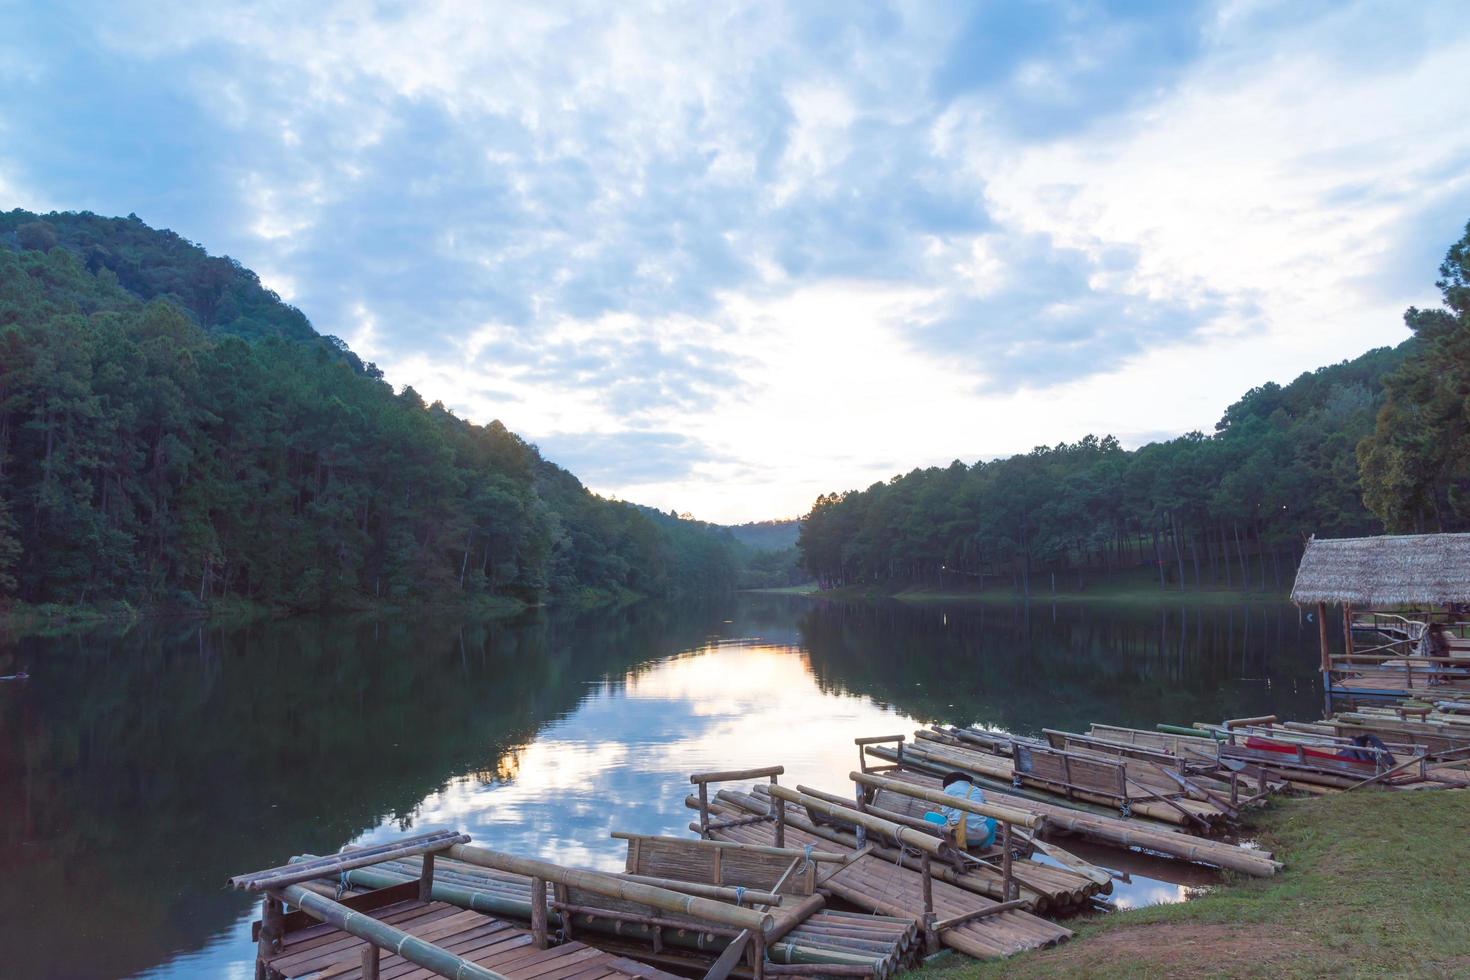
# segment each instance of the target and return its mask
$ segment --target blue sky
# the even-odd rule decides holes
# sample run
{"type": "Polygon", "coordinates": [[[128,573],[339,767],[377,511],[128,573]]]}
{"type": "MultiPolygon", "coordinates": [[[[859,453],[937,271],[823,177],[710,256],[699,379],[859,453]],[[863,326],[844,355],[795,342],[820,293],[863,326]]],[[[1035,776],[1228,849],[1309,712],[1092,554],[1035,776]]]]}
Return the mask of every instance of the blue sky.
{"type": "Polygon", "coordinates": [[[1097,431],[1130,443],[1204,427],[1247,388],[1402,339],[1402,308],[1434,302],[1434,267],[1470,217],[1469,20],[1457,3],[888,3],[882,4],[0,3],[0,206],[135,214],[248,264],[323,331],[344,337],[389,374],[479,422],[498,417],[603,492],[724,521],[800,514],[818,492],[859,487],[915,466],[991,457],[1097,431]]]}

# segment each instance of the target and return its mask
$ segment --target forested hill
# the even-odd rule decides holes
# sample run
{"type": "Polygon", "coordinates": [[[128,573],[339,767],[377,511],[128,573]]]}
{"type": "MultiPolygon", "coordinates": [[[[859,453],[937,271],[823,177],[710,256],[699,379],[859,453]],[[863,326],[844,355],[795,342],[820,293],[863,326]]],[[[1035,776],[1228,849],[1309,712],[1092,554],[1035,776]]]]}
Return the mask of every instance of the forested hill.
{"type": "Polygon", "coordinates": [[[1409,310],[1404,317],[1414,336],[1396,348],[1373,350],[1353,360],[1305,374],[1288,385],[1264,384],[1228,408],[1210,436],[1197,432],[1127,452],[1112,438],[1089,438],[1001,460],[918,470],[862,491],[819,496],[802,527],[799,545],[803,564],[826,585],[923,585],[950,588],[1013,587],[1017,592],[1082,590],[1119,571],[1155,580],[1160,589],[1240,588],[1281,591],[1289,587],[1304,540],[1313,533],[1325,537],[1470,528],[1470,235],[1469,227],[1439,269],[1444,310],[1409,310]]]}
{"type": "Polygon", "coordinates": [[[317,335],[301,312],[283,303],[246,268],[135,218],[15,211],[0,215],[0,599],[72,603],[114,600],[175,606],[236,597],[294,609],[500,596],[529,600],[584,593],[653,595],[728,588],[735,582],[743,551],[726,529],[600,498],[500,423],[471,424],[407,388],[398,393],[339,340],[317,335]]]}
{"type": "Polygon", "coordinates": [[[795,547],[798,537],[800,522],[794,519],[753,522],[731,526],[730,530],[737,541],[756,551],[779,551],[795,547]]]}

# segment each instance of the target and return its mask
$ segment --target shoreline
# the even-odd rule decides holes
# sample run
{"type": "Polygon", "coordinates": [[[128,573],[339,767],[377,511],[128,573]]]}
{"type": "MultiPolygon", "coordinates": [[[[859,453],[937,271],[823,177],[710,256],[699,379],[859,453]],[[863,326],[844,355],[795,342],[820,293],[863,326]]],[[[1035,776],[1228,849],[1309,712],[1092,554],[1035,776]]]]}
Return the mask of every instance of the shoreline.
{"type": "Polygon", "coordinates": [[[766,595],[789,595],[818,600],[841,601],[897,601],[915,604],[946,603],[1011,605],[1028,603],[1037,605],[1072,604],[1158,605],[1163,604],[1214,605],[1249,603],[1282,603],[1290,601],[1287,593],[1231,590],[1162,590],[1131,587],[1100,588],[1094,591],[1034,592],[1029,596],[1007,590],[969,591],[944,590],[920,587],[906,587],[894,590],[850,585],[822,591],[813,585],[780,588],[740,590],[744,593],[766,595]]]}
{"type": "MultiPolygon", "coordinates": [[[[238,624],[321,615],[389,615],[449,612],[488,619],[508,619],[545,606],[507,597],[483,597],[468,601],[373,605],[297,610],[240,600],[214,602],[203,608],[161,605],[135,606],[125,601],[90,604],[36,604],[16,603],[0,610],[0,642],[8,643],[28,638],[66,636],[107,628],[128,629],[150,620],[197,621],[202,624],[238,624]]],[[[612,596],[596,601],[580,597],[557,604],[581,608],[606,604],[625,604],[627,600],[612,596]]]]}

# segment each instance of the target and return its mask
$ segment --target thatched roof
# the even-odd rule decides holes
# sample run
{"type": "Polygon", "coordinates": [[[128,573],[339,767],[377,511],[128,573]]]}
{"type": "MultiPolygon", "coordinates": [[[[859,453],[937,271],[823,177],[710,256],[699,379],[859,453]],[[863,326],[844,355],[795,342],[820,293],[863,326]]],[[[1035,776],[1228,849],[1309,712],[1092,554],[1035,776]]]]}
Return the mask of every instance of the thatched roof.
{"type": "Polygon", "coordinates": [[[1313,537],[1307,544],[1290,598],[1295,602],[1350,603],[1367,607],[1385,607],[1415,605],[1436,606],[1456,602],[1470,602],[1470,534],[1430,534],[1320,540],[1313,537]]]}

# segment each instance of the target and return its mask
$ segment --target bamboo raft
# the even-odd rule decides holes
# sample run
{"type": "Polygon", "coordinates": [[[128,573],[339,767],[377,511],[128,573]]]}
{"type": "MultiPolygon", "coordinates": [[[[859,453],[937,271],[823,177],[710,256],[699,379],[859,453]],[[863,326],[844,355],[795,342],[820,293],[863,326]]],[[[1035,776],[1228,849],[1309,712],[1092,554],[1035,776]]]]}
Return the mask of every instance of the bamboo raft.
{"type": "MultiPolygon", "coordinates": [[[[345,899],[341,904],[361,918],[435,946],[468,965],[456,970],[461,977],[503,977],[509,980],[675,980],[674,975],[621,956],[573,941],[545,949],[538,948],[530,932],[498,918],[443,902],[419,900],[415,879],[400,886],[345,899]]],[[[396,954],[381,956],[370,942],[300,912],[285,916],[281,947],[265,955],[258,962],[267,976],[348,980],[389,977],[399,980],[420,980],[436,973],[396,954]]]]}
{"type": "MultiPolygon", "coordinates": [[[[882,916],[860,916],[817,907],[778,940],[768,944],[767,953],[772,963],[810,966],[835,965],[868,967],[872,976],[885,978],[915,963],[922,950],[912,921],[882,916]]],[[[654,930],[630,919],[609,919],[590,910],[574,916],[574,926],[593,945],[647,962],[653,959],[672,968],[707,970],[714,959],[728,948],[730,938],[702,931],[693,919],[662,932],[655,946],[654,930]]],[[[531,877],[442,859],[435,867],[433,896],[460,907],[494,910],[498,915],[519,921],[530,921],[533,884],[531,877]]],[[[371,889],[395,886],[421,877],[421,861],[408,858],[346,873],[351,885],[371,889]]],[[[753,890],[738,896],[734,887],[705,892],[706,896],[732,902],[754,902],[774,896],[753,890]]],[[[547,900],[548,926],[562,926],[562,913],[547,900]]],[[[749,976],[749,969],[737,969],[734,975],[749,976]]],[[[687,887],[670,879],[667,883],[687,887]]]]}
{"type": "Polygon", "coordinates": [[[462,833],[435,831],[325,856],[300,855],[281,867],[231,878],[230,887],[262,896],[262,917],[254,926],[258,980],[311,976],[369,980],[437,975],[485,980],[658,980],[675,975],[760,980],[773,976],[890,978],[944,947],[981,959],[1055,945],[1073,934],[1052,918],[1101,907],[1116,875],[1057,844],[1056,835],[1072,835],[1160,860],[1179,860],[1256,876],[1272,876],[1283,866],[1268,852],[1219,838],[1245,810],[1279,791],[1338,792],[1369,786],[1392,789],[1470,787],[1470,702],[1449,701],[1363,708],[1305,724],[1268,716],[1145,730],[1094,724],[1084,733],[1045,729],[1040,740],[954,727],[856,740],[860,763],[846,792],[779,785],[782,766],[691,775],[692,839],[615,832],[628,849],[623,873],[580,870],[476,847],[462,833]],[[999,830],[979,847],[932,824],[935,808],[993,819],[999,830]],[[941,777],[956,770],[986,792],[983,800],[941,792],[941,777]],[[762,781],[710,792],[716,783],[762,781]]]}
{"type": "MultiPolygon", "coordinates": [[[[1016,862],[1013,872],[1025,910],[1042,915],[1064,915],[1091,908],[1091,898],[1111,892],[1111,875],[1096,868],[1089,873],[1024,859],[1016,862]]],[[[945,865],[932,865],[932,873],[949,884],[994,900],[1005,900],[1001,870],[991,865],[967,865],[962,872],[945,865]]],[[[854,830],[834,823],[819,826],[806,817],[788,811],[787,824],[850,853],[860,849],[854,830]]],[[[759,786],[750,794],[724,789],[717,794],[715,807],[721,815],[735,817],[766,812],[769,800],[759,786]]],[[[920,819],[925,808],[915,800],[880,791],[871,810],[891,819],[894,814],[920,819]]],[[[872,844],[872,854],[883,861],[901,864],[913,871],[921,871],[921,858],[898,849],[872,844]]],[[[756,843],[759,835],[746,835],[726,838],[756,843]]],[[[688,798],[685,805],[695,806],[695,800],[688,798]]],[[[855,805],[849,801],[842,801],[844,807],[855,805]]]]}
{"type": "Polygon", "coordinates": [[[1181,832],[1178,828],[1143,819],[1117,816],[1115,812],[1080,799],[1067,799],[1022,788],[1016,788],[989,775],[990,763],[984,756],[951,746],[922,740],[914,745],[894,749],[878,743],[865,746],[865,755],[901,768],[892,771],[893,778],[937,787],[938,777],[949,771],[965,772],[984,789],[989,799],[1045,817],[1048,830],[1077,834],[1105,844],[1133,848],[1255,876],[1272,876],[1281,866],[1263,851],[1181,832]]]}
{"type": "MultiPolygon", "coordinates": [[[[982,959],[1008,956],[1024,950],[1051,946],[1072,936],[1071,930],[1028,913],[1010,902],[999,903],[938,878],[930,883],[933,909],[940,922],[963,919],[970,914],[997,909],[994,913],[943,929],[938,942],[967,955],[982,959]]],[[[923,874],[872,852],[857,854],[856,858],[819,878],[818,889],[839,899],[877,913],[905,918],[920,925],[925,902],[923,874]]],[[[761,845],[770,844],[775,829],[765,821],[712,830],[722,840],[761,845]]],[[[832,842],[800,828],[801,818],[788,816],[787,840],[801,847],[830,847],[832,842]]],[[[721,790],[720,801],[710,805],[713,813],[737,819],[751,810],[724,801],[737,795],[721,790]]]]}

